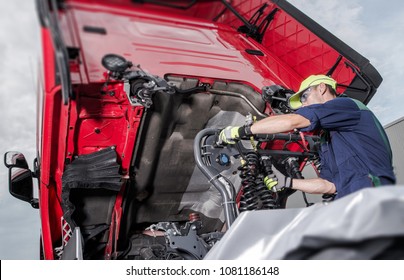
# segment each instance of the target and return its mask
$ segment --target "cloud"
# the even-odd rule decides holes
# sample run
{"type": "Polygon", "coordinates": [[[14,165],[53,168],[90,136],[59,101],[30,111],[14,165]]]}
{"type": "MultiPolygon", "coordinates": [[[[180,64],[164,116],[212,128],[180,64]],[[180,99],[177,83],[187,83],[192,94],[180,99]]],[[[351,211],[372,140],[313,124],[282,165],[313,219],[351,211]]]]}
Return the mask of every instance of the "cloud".
{"type": "MultiPolygon", "coordinates": [[[[39,28],[35,12],[34,1],[14,0],[16,1],[3,1],[0,11],[0,76],[3,80],[0,84],[0,91],[2,98],[0,105],[0,157],[8,150],[17,150],[24,153],[30,165],[35,156],[36,124],[36,101],[35,72],[40,50],[39,28]]],[[[8,171],[3,165],[0,169],[0,221],[2,225],[0,229],[0,259],[38,259],[40,234],[39,225],[39,213],[31,207],[28,203],[17,200],[8,193],[8,171]]]]}
{"type": "Polygon", "coordinates": [[[347,42],[352,42],[357,48],[366,37],[366,28],[364,24],[360,19],[360,17],[363,11],[363,7],[356,2],[358,1],[347,1],[325,0],[290,0],[288,1],[298,8],[318,23],[344,41],[351,45],[351,44],[347,42]],[[362,40],[358,40],[358,35],[359,37],[362,40]]]}
{"type": "Polygon", "coordinates": [[[385,124],[396,120],[404,115],[400,101],[404,99],[404,94],[402,81],[404,77],[404,71],[403,67],[404,61],[404,41],[401,34],[404,34],[404,9],[402,4],[397,7],[402,11],[395,14],[387,21],[381,19],[381,24],[372,30],[372,41],[368,51],[375,60],[374,64],[381,74],[384,80],[377,93],[368,105],[381,120],[385,124]]]}
{"type": "Polygon", "coordinates": [[[404,34],[404,6],[403,2],[396,0],[388,3],[372,0],[368,1],[362,0],[343,1],[331,0],[288,0],[294,5],[365,57],[369,59],[372,65],[377,69],[384,79],[376,94],[368,105],[384,125],[395,120],[404,115],[400,103],[396,100],[404,100],[404,90],[402,90],[402,81],[404,77],[404,39],[401,34],[404,34]]]}

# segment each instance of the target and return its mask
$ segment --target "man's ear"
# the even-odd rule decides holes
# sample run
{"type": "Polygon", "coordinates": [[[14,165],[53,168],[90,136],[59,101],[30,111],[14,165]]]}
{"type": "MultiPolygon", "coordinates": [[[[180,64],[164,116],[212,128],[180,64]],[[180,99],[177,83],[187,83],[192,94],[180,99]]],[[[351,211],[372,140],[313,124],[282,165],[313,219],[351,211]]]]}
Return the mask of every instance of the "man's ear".
{"type": "Polygon", "coordinates": [[[325,83],[323,83],[319,84],[319,86],[321,91],[321,95],[324,95],[327,91],[327,87],[325,83]]]}

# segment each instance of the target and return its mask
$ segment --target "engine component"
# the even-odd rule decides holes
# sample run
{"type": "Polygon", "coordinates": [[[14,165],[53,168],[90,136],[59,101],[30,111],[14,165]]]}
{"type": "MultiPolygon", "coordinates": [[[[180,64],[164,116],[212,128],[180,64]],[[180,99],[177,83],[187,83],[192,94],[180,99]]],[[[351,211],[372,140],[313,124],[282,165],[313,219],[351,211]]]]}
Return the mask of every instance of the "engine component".
{"type": "Polygon", "coordinates": [[[230,163],[230,158],[227,154],[223,153],[219,154],[219,155],[216,160],[220,165],[224,166],[228,166],[230,163]]]}
{"type": "Polygon", "coordinates": [[[284,114],[291,113],[292,109],[289,106],[288,100],[290,96],[294,93],[292,90],[283,88],[282,86],[277,85],[273,85],[271,86],[267,86],[262,88],[262,96],[263,100],[271,104],[271,107],[278,113],[282,113],[284,114]]]}
{"type": "Polygon", "coordinates": [[[132,259],[142,259],[146,260],[157,259],[163,260],[182,259],[202,259],[216,242],[220,240],[224,233],[213,232],[200,235],[198,233],[202,226],[199,214],[195,213],[190,213],[190,221],[182,225],[175,222],[160,222],[151,226],[142,234],[134,235],[132,241],[130,251],[126,254],[125,258],[132,259]]]}
{"type": "Polygon", "coordinates": [[[169,248],[173,249],[181,253],[185,253],[184,257],[187,258],[197,259],[201,259],[205,256],[208,251],[208,246],[204,240],[198,236],[197,232],[201,227],[202,223],[198,220],[194,220],[191,222],[187,222],[184,226],[180,226],[176,223],[165,222],[161,222],[156,225],[153,225],[149,228],[152,230],[160,230],[165,231],[166,242],[169,248]]]}
{"type": "Polygon", "coordinates": [[[102,59],[102,64],[106,69],[110,71],[110,73],[111,77],[115,78],[119,78],[127,69],[133,66],[132,62],[128,61],[123,57],[115,54],[106,54],[102,59]]]}
{"type": "Polygon", "coordinates": [[[261,161],[259,154],[255,152],[250,152],[245,155],[244,161],[239,168],[240,172],[240,176],[242,179],[242,191],[243,193],[240,200],[240,204],[239,208],[240,212],[249,210],[268,209],[273,209],[277,206],[275,198],[276,195],[267,188],[263,180],[265,176],[267,176],[269,172],[273,172],[267,167],[271,167],[269,159],[265,159],[265,163],[261,161]]]}
{"type": "Polygon", "coordinates": [[[157,76],[152,75],[143,70],[139,65],[136,66],[137,70],[126,70],[133,67],[133,62],[127,61],[124,57],[114,54],[107,54],[102,59],[102,64],[108,71],[106,74],[106,80],[101,90],[102,94],[106,92],[110,78],[117,80],[122,80],[124,83],[124,89],[132,106],[137,106],[141,105],[149,109],[153,103],[152,98],[155,93],[159,91],[171,94],[175,93],[176,89],[165,80],[157,76]]]}

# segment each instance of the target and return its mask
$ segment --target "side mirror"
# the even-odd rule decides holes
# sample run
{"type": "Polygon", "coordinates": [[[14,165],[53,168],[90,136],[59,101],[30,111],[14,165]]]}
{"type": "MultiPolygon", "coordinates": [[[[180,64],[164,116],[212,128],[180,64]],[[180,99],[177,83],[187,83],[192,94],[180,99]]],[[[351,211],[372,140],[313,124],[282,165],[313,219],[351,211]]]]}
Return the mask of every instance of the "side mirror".
{"type": "Polygon", "coordinates": [[[23,154],[18,152],[6,152],[4,159],[5,166],[9,168],[9,191],[11,195],[23,201],[29,202],[33,208],[39,208],[38,199],[33,198],[33,176],[31,171],[28,166],[28,164],[23,154]]]}
{"type": "Polygon", "coordinates": [[[7,168],[15,167],[24,168],[28,169],[29,167],[24,155],[22,153],[14,151],[10,151],[10,152],[5,153],[4,158],[4,163],[7,168]]]}

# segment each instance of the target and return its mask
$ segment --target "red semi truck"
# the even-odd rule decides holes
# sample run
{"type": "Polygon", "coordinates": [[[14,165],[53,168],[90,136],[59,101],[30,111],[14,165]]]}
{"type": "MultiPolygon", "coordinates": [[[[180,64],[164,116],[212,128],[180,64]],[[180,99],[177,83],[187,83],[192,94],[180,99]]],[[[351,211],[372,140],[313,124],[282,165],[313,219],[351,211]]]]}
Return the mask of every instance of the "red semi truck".
{"type": "Polygon", "coordinates": [[[39,210],[41,219],[41,259],[202,259],[223,235],[242,211],[284,208],[291,192],[277,193],[261,187],[260,174],[255,175],[257,193],[252,201],[243,201],[248,190],[243,182],[255,164],[274,164],[284,172],[294,169],[292,176],[301,176],[300,171],[308,161],[319,167],[316,151],[317,136],[292,133],[259,138],[249,146],[221,147],[216,144],[217,130],[231,124],[244,124],[246,116],[263,117],[293,112],[288,105],[288,97],[297,90],[301,81],[310,74],[327,74],[339,82],[338,92],[368,103],[383,80],[369,61],[312,20],[285,0],[235,0],[231,1],[209,0],[37,0],[37,10],[41,26],[43,68],[39,98],[38,150],[32,171],[22,153],[7,152],[4,161],[10,172],[10,193],[17,198],[26,201],[39,210]],[[38,180],[38,198],[33,197],[33,177],[38,180]],[[247,159],[247,165],[239,161],[247,159]]]}

